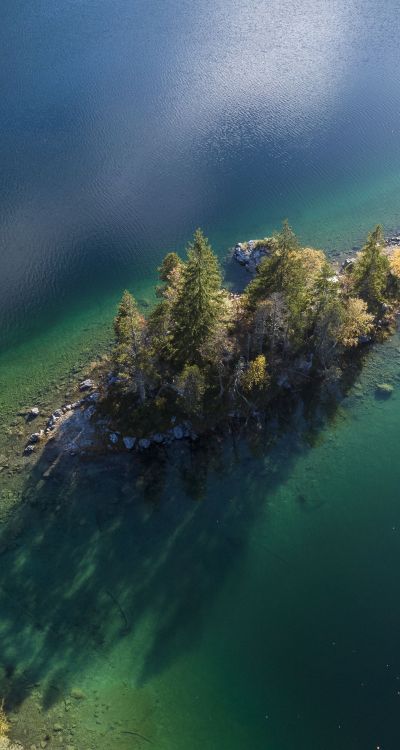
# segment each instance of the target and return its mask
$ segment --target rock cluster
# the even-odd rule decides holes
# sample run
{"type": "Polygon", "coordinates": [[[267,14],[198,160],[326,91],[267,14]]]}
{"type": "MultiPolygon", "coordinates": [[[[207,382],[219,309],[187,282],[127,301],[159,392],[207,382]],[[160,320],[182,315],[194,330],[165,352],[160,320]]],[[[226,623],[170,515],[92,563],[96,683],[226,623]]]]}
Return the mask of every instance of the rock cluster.
{"type": "Polygon", "coordinates": [[[267,238],[263,243],[253,240],[243,243],[237,243],[234,249],[234,259],[240,264],[246,267],[250,272],[254,272],[261,261],[264,257],[270,254],[272,249],[269,238],[267,238]]]}
{"type": "Polygon", "coordinates": [[[126,450],[131,451],[136,448],[140,451],[147,450],[153,445],[167,445],[176,440],[189,439],[193,441],[197,440],[197,435],[192,429],[190,423],[186,422],[182,424],[176,424],[170,429],[163,433],[155,433],[148,437],[137,438],[133,436],[125,436],[121,437],[120,433],[113,431],[108,432],[108,441],[111,445],[110,447],[117,447],[122,443],[126,450]]]}
{"type": "MultiPolygon", "coordinates": [[[[87,403],[91,404],[84,415],[89,419],[94,415],[95,409],[94,403],[100,396],[99,392],[94,392],[82,399],[71,403],[66,403],[62,406],[54,411],[46,420],[45,428],[31,434],[27,441],[24,450],[24,456],[30,456],[34,451],[36,445],[53,433],[62,422],[64,417],[69,413],[79,408],[87,403]]],[[[80,383],[79,387],[81,391],[92,390],[96,386],[92,380],[88,379],[80,383]]],[[[36,418],[40,412],[38,407],[32,407],[27,413],[27,422],[36,418]]]]}

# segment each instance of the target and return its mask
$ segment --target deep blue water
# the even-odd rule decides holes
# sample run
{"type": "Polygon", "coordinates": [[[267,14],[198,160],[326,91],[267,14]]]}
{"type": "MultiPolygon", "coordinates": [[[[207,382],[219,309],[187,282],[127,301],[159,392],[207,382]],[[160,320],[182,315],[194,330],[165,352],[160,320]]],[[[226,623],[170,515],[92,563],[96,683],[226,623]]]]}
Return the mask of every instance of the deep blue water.
{"type": "Polygon", "coordinates": [[[51,322],[107,300],[129,281],[137,290],[153,273],[163,251],[182,248],[196,226],[202,225],[222,255],[235,240],[272,231],[287,216],[304,240],[335,249],[357,245],[373,222],[381,221],[389,228],[397,226],[400,178],[399,129],[399,12],[397,2],[314,2],[250,0],[163,0],[38,0],[34,2],[3,2],[0,33],[1,63],[0,292],[1,342],[18,344],[51,322]]]}

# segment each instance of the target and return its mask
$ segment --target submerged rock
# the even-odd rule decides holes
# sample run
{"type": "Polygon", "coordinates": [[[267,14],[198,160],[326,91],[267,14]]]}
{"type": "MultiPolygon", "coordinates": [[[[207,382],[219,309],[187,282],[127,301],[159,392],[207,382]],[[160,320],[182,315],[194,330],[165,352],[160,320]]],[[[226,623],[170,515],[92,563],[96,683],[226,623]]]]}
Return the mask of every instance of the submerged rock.
{"type": "Polygon", "coordinates": [[[117,433],[112,433],[109,435],[109,439],[112,444],[117,444],[118,442],[119,437],[117,433]]]}
{"type": "Polygon", "coordinates": [[[64,451],[67,453],[71,456],[76,456],[79,452],[79,446],[73,441],[70,442],[66,444],[64,451]]]}
{"type": "Polygon", "coordinates": [[[164,441],[165,443],[165,436],[161,433],[157,433],[152,436],[153,443],[154,442],[157,444],[162,444],[164,441]]]}
{"type": "Polygon", "coordinates": [[[139,440],[139,448],[142,449],[148,449],[150,446],[151,442],[150,440],[146,438],[143,438],[139,440]]]}
{"type": "Polygon", "coordinates": [[[82,689],[77,688],[73,688],[71,691],[71,697],[75,699],[76,700],[83,700],[87,697],[86,696],[82,689]]]}
{"type": "Polygon", "coordinates": [[[378,396],[382,397],[387,398],[391,396],[394,390],[394,386],[388,383],[381,383],[376,386],[376,392],[378,396]]]}

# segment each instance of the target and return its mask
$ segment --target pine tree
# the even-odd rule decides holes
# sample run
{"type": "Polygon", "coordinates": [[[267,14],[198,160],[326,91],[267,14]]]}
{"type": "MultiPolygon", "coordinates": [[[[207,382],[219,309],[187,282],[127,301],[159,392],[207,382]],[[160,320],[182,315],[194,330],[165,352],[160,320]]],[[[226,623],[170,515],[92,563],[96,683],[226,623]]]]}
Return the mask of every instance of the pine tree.
{"type": "Polygon", "coordinates": [[[137,393],[141,402],[146,400],[146,382],[148,374],[149,366],[145,341],[145,321],[138,309],[135,298],[126,290],[122,297],[114,323],[114,328],[116,343],[114,350],[114,361],[117,374],[123,389],[137,393]]]}
{"type": "Polygon", "coordinates": [[[260,299],[264,299],[271,294],[275,292],[284,292],[290,280],[293,270],[293,264],[294,256],[300,248],[298,241],[293,231],[286,220],[283,223],[281,232],[277,233],[273,236],[273,250],[272,254],[261,262],[257,270],[257,276],[248,286],[246,292],[249,304],[253,308],[260,299]]]}
{"type": "Polygon", "coordinates": [[[382,227],[378,224],[373,231],[369,234],[365,245],[359,254],[352,273],[352,277],[355,291],[367,304],[370,311],[376,313],[384,299],[390,268],[390,263],[388,258],[382,251],[385,242],[382,227]]]}
{"type": "Polygon", "coordinates": [[[172,252],[166,255],[161,265],[158,269],[160,280],[165,283],[156,287],[156,295],[162,299],[152,312],[148,320],[148,328],[153,351],[160,364],[164,365],[171,360],[173,351],[172,347],[173,331],[173,324],[172,315],[182,284],[182,277],[184,264],[176,253],[172,252]]]}
{"type": "Polygon", "coordinates": [[[177,363],[184,364],[201,364],[202,358],[200,351],[202,347],[215,330],[221,317],[223,306],[223,293],[221,287],[221,275],[217,259],[202,232],[199,228],[195,233],[193,242],[188,247],[188,259],[183,270],[181,288],[172,312],[172,316],[174,323],[173,338],[174,358],[177,363]]]}

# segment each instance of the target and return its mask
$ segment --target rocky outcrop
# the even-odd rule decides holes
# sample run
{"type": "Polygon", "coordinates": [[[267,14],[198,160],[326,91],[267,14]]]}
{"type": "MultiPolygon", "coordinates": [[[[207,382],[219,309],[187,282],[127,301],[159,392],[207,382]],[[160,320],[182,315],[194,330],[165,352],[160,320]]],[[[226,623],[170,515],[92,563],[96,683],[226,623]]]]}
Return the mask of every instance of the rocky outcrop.
{"type": "Polygon", "coordinates": [[[81,382],[79,387],[80,391],[84,391],[91,390],[93,389],[95,385],[93,380],[89,378],[81,382]]]}
{"type": "Polygon", "coordinates": [[[242,243],[237,243],[234,249],[234,254],[233,256],[238,263],[246,267],[250,272],[254,272],[263,258],[269,255],[272,251],[272,238],[265,238],[265,240],[252,240],[242,243]]]}

